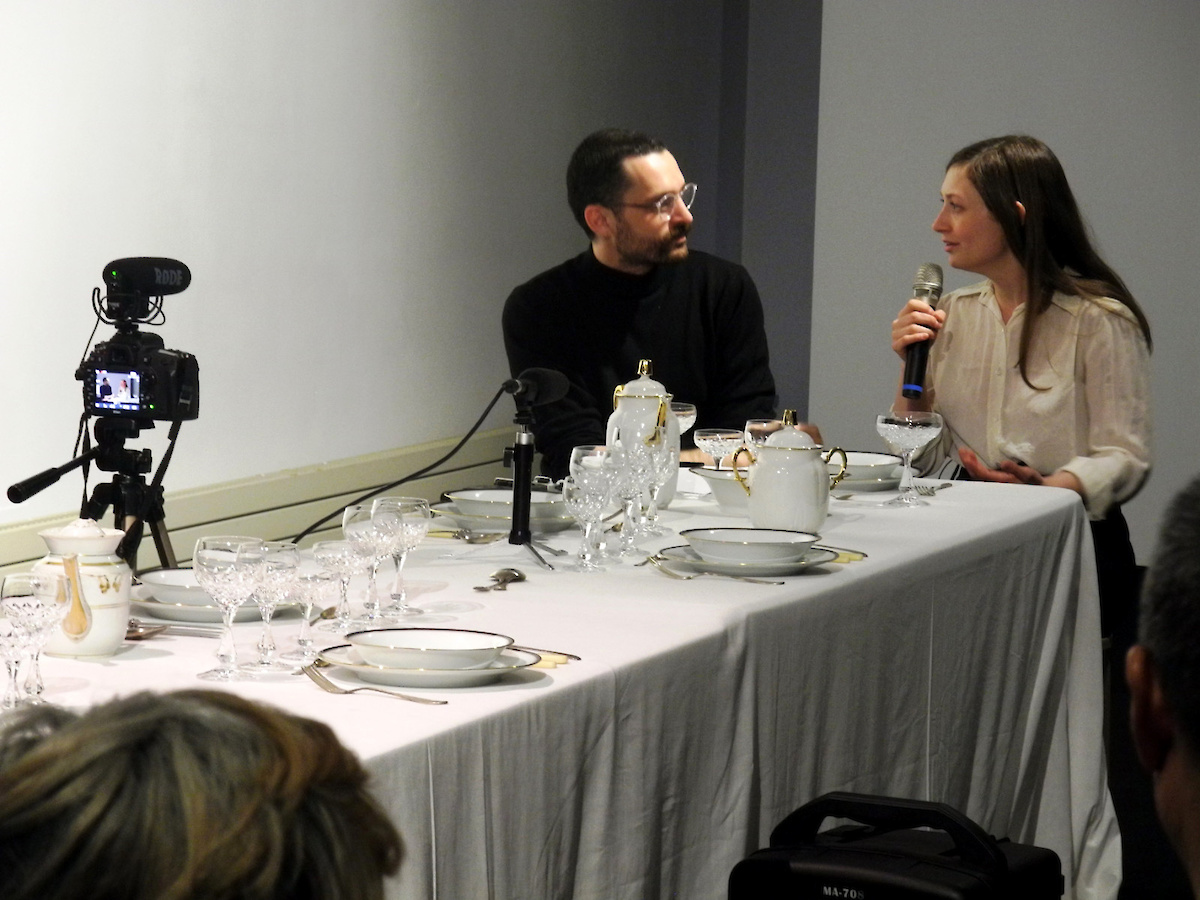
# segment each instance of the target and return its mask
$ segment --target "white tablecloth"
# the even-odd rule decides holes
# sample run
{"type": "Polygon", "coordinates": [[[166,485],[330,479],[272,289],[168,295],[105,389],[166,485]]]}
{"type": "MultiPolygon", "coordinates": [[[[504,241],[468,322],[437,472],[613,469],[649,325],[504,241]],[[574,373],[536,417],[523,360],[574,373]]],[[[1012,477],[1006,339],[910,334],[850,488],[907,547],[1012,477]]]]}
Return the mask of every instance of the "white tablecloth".
{"type": "MultiPolygon", "coordinates": [[[[525,645],[571,651],[583,659],[554,669],[531,669],[484,688],[419,691],[452,701],[433,708],[372,696],[329,696],[299,676],[238,684],[236,691],[330,723],[373,771],[375,790],[400,828],[408,850],[392,898],[724,899],[729,869],[768,839],[771,829],[794,808],[829,790],[842,790],[935,800],[956,806],[995,835],[1055,849],[1075,897],[1114,897],[1120,878],[1120,840],[1105,780],[1099,619],[1091,535],[1077,496],[1057,489],[963,483],[938,494],[929,507],[904,511],[836,501],[822,531],[824,543],[866,551],[868,558],[763,586],[716,578],[674,581],[648,567],[617,565],[600,575],[540,571],[519,548],[428,539],[410,563],[418,600],[452,626],[503,632],[525,645]],[[517,563],[530,577],[504,592],[474,593],[494,568],[517,563]]],[[[106,663],[46,660],[51,699],[79,706],[140,687],[162,690],[202,685],[193,675],[210,663],[214,640],[166,636],[134,645],[106,663]]],[[[711,501],[678,499],[662,518],[673,530],[710,523],[746,524],[721,515],[711,501]]],[[[251,654],[257,628],[238,625],[241,653],[251,654]]],[[[576,547],[574,530],[552,538],[557,547],[576,547]]],[[[655,548],[681,542],[673,534],[644,544],[655,548]]],[[[281,641],[295,632],[295,619],[280,624],[281,641]]]]}

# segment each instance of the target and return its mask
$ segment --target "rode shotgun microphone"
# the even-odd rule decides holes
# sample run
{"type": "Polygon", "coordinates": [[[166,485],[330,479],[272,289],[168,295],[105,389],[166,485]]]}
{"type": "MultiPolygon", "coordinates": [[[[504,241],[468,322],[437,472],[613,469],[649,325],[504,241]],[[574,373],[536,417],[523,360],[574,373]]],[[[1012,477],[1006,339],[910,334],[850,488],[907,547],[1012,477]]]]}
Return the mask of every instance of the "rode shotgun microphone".
{"type": "Polygon", "coordinates": [[[191,276],[189,268],[183,263],[175,259],[150,257],[116,259],[104,268],[102,275],[105,284],[110,292],[122,294],[129,293],[155,297],[178,293],[190,286],[191,276]]]}
{"type": "MultiPolygon", "coordinates": [[[[930,342],[926,340],[910,345],[906,351],[905,366],[902,384],[902,393],[903,397],[919,399],[923,397],[925,375],[930,342]]],[[[943,272],[939,265],[927,262],[919,268],[914,280],[912,297],[925,300],[934,308],[942,293],[943,272]]]]}

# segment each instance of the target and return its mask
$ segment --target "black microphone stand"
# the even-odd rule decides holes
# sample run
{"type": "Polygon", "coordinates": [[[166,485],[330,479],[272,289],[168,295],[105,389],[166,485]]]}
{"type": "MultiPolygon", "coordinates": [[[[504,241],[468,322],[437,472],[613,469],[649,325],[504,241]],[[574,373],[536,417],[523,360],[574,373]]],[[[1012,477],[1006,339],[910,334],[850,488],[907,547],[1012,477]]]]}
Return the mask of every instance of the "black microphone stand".
{"type": "Polygon", "coordinates": [[[533,422],[532,406],[518,401],[514,422],[518,428],[511,451],[511,462],[513,473],[512,523],[508,543],[525,546],[538,563],[549,570],[555,568],[533,547],[530,520],[532,485],[532,467],[534,455],[534,437],[530,429],[533,422]]]}

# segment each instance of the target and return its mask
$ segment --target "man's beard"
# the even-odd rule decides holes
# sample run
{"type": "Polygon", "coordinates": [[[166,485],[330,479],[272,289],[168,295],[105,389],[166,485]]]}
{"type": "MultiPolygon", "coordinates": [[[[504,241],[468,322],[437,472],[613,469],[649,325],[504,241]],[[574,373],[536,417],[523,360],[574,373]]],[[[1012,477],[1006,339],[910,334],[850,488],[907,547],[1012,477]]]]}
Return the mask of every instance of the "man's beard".
{"type": "Polygon", "coordinates": [[[686,242],[680,246],[676,245],[677,238],[690,234],[691,223],[681,223],[673,227],[669,236],[662,239],[644,238],[634,235],[624,223],[618,220],[615,235],[615,248],[622,261],[629,266],[639,267],[681,262],[688,256],[688,248],[686,242]]]}

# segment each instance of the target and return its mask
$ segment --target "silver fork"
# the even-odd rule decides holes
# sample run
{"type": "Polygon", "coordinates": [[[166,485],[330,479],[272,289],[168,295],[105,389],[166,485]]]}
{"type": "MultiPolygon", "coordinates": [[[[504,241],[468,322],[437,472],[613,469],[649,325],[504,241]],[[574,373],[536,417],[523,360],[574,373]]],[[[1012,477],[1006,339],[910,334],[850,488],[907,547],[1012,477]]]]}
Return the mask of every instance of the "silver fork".
{"type": "Polygon", "coordinates": [[[934,485],[927,485],[923,484],[915,486],[917,493],[922,496],[933,496],[939,490],[946,488],[952,487],[954,483],[949,481],[934,485]]]}
{"type": "Polygon", "coordinates": [[[640,566],[648,563],[652,565],[665,575],[678,580],[690,580],[705,576],[725,578],[758,584],[771,585],[782,585],[784,582],[713,572],[699,572],[691,574],[684,574],[673,570],[668,567],[656,555],[648,556],[645,561],[634,565],[640,566]]]}
{"type": "Polygon", "coordinates": [[[302,667],[301,671],[325,691],[336,694],[351,694],[361,692],[372,692],[421,704],[436,705],[445,705],[448,701],[414,696],[372,687],[360,687],[348,689],[341,687],[330,680],[321,673],[312,665],[302,667]]]}

